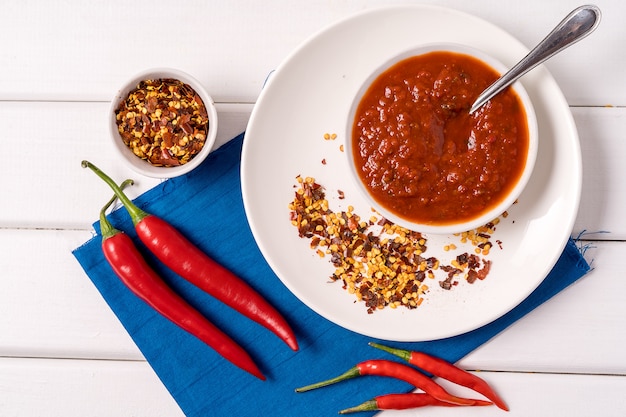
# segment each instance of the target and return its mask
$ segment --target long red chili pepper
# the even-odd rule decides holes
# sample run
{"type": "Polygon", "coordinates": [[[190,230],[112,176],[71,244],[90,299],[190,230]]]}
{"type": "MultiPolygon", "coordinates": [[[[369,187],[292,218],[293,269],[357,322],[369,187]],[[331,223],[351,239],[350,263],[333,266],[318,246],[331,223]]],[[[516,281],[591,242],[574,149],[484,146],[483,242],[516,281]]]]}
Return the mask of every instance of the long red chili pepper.
{"type": "Polygon", "coordinates": [[[231,272],[214,261],[194,245],[171,225],[160,218],[142,210],[134,204],[123,192],[112,179],[88,161],[83,161],[81,166],[90,168],[94,172],[109,185],[128,211],[135,226],[139,238],[157,258],[176,273],[219,300],[245,316],[262,325],[277,335],[290,347],[294,350],[298,350],[297,340],[291,328],[279,312],[257,292],[246,283],[231,272]]]}
{"type": "MultiPolygon", "coordinates": [[[[387,394],[378,396],[357,406],[339,411],[339,414],[346,414],[365,411],[388,410],[403,410],[428,406],[434,406],[455,407],[460,405],[437,400],[429,394],[421,393],[404,393],[402,394],[387,394]]],[[[492,405],[492,402],[476,400],[475,406],[483,406],[492,405]]]]}
{"type": "Polygon", "coordinates": [[[399,357],[411,364],[427,372],[457,384],[471,389],[483,395],[500,408],[509,412],[509,408],[496,392],[482,379],[466,371],[461,369],[442,359],[420,352],[393,348],[372,342],[370,345],[376,348],[386,351],[399,357]]]}
{"type": "Polygon", "coordinates": [[[146,262],[128,235],[114,228],[107,219],[105,214],[106,210],[115,197],[100,211],[100,225],[102,237],[102,247],[105,257],[117,275],[132,292],[162,315],[186,331],[199,338],[222,356],[237,366],[259,378],[265,380],[264,376],[245,350],[224,333],[212,324],[207,319],[173,291],[146,262]]]}
{"type": "Polygon", "coordinates": [[[322,387],[352,378],[365,375],[372,375],[389,377],[399,379],[409,383],[435,398],[444,402],[460,405],[476,405],[479,400],[467,399],[454,396],[448,392],[430,378],[410,367],[401,363],[385,360],[368,360],[358,364],[344,373],[334,378],[296,389],[296,392],[303,392],[322,387]]]}

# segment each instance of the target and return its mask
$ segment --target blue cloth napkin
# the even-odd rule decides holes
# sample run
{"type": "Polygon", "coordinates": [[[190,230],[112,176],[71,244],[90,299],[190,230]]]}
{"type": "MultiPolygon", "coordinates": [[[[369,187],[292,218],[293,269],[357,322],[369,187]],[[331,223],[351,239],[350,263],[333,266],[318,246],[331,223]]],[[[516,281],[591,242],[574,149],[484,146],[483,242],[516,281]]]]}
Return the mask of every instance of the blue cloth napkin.
{"type": "MultiPolygon", "coordinates": [[[[167,282],[213,322],[247,349],[269,379],[261,381],[227,362],[207,346],[156,313],[127,289],[114,274],[102,255],[100,234],[72,252],[185,414],[190,417],[223,416],[335,416],[339,410],[356,405],[384,393],[409,391],[411,387],[406,383],[387,378],[375,377],[358,378],[318,390],[297,394],[295,388],[338,375],[363,360],[377,358],[394,358],[367,345],[372,339],[344,329],[317,315],[287,290],[266,263],[255,243],[245,217],[240,186],[240,156],[243,133],[211,154],[205,163],[190,174],[164,182],[134,200],[141,208],[168,220],[213,258],[246,280],[282,312],[297,333],[301,350],[294,352],[270,332],[224,306],[164,268],[147,252],[146,257],[167,282]]],[[[574,242],[570,241],[555,267],[539,288],[508,314],[477,330],[449,339],[418,343],[392,343],[397,347],[427,351],[454,363],[585,274],[590,269],[574,242]]],[[[109,216],[113,225],[135,237],[132,224],[125,210],[117,210],[109,216]]],[[[103,196],[109,195],[103,183],[103,196]]],[[[99,231],[98,222],[93,226],[99,231]]]]}

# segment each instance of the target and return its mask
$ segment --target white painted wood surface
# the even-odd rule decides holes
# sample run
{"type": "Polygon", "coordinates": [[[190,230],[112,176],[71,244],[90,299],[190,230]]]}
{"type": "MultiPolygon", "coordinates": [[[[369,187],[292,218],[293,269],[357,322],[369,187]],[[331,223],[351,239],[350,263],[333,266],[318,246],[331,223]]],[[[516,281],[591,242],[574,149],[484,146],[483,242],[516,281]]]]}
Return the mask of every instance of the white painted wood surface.
{"type": "MultiPolygon", "coordinates": [[[[251,0],[166,2],[153,0],[94,2],[66,1],[1,2],[0,7],[0,146],[4,155],[0,168],[2,199],[0,212],[0,416],[178,416],[182,413],[69,252],[91,236],[91,226],[103,196],[80,167],[80,159],[95,158],[116,178],[135,176],[117,163],[107,140],[105,112],[117,86],[130,74],[153,66],[174,66],[197,75],[218,102],[220,121],[219,144],[243,131],[266,75],[303,41],[333,22],[365,9],[388,4],[384,0],[332,1],[251,0]]],[[[481,370],[510,403],[512,416],[576,415],[621,416],[626,414],[625,303],[626,233],[624,180],[626,176],[626,77],[622,74],[626,63],[626,4],[618,0],[598,0],[604,19],[595,34],[546,64],[563,90],[579,129],[585,174],[581,206],[573,235],[586,231],[587,256],[595,270],[460,362],[464,368],[481,370]]],[[[540,39],[568,12],[581,3],[565,0],[557,2],[480,0],[471,2],[451,0],[422,2],[447,6],[474,14],[505,28],[529,47],[540,39]]],[[[497,409],[466,410],[429,409],[410,412],[384,412],[386,416],[496,415],[497,409]]],[[[157,184],[158,180],[142,179],[130,191],[134,196],[157,184]]],[[[416,1],[398,1],[394,4],[412,4],[416,1]]]]}

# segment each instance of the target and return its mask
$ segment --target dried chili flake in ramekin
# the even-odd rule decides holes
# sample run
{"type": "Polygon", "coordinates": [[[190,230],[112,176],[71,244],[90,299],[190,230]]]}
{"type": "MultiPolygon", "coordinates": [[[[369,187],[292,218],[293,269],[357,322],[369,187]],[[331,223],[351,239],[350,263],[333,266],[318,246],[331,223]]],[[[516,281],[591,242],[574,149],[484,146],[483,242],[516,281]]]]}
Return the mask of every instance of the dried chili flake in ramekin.
{"type": "Polygon", "coordinates": [[[209,123],[206,107],[197,93],[188,85],[176,79],[167,78],[141,81],[120,104],[116,112],[116,121],[121,138],[134,154],[156,166],[177,166],[189,162],[203,147],[207,136],[209,123]]]}

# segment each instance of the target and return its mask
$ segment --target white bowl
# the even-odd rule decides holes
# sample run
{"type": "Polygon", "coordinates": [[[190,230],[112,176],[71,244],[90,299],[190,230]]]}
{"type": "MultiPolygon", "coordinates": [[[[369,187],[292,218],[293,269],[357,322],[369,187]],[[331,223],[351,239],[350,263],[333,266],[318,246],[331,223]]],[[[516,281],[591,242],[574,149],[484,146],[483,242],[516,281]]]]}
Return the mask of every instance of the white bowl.
{"type": "Polygon", "coordinates": [[[345,138],[346,142],[345,148],[351,173],[358,189],[369,204],[383,216],[394,223],[413,231],[435,234],[448,234],[459,233],[475,229],[492,221],[504,213],[518,198],[527,184],[534,168],[538,147],[538,130],[536,116],[531,100],[521,84],[517,81],[512,87],[517,94],[523,105],[527,120],[529,145],[524,169],[516,184],[501,202],[482,214],[467,221],[441,224],[417,223],[403,217],[387,209],[376,200],[362,181],[357,171],[352,146],[352,133],[355,114],[363,96],[375,79],[388,69],[397,63],[411,57],[437,51],[446,51],[469,55],[482,61],[501,74],[508,69],[497,60],[481,51],[464,45],[443,43],[445,44],[432,44],[410,49],[389,59],[377,68],[365,81],[354,98],[348,115],[345,138]]]}
{"type": "Polygon", "coordinates": [[[123,161],[133,170],[145,176],[157,178],[170,178],[182,175],[189,172],[201,164],[211,151],[214,145],[217,133],[218,123],[217,113],[213,99],[206,91],[199,81],[183,71],[166,68],[156,68],[146,70],[131,77],[117,92],[111,103],[108,116],[109,130],[112,143],[123,161]],[[206,139],[202,149],[191,159],[187,163],[177,166],[169,167],[157,166],[135,155],[129,147],[123,141],[118,131],[115,112],[119,108],[119,104],[127,97],[130,91],[136,88],[140,81],[147,80],[165,79],[167,78],[176,79],[192,87],[202,100],[207,112],[209,123],[206,139]]]}

